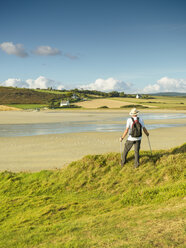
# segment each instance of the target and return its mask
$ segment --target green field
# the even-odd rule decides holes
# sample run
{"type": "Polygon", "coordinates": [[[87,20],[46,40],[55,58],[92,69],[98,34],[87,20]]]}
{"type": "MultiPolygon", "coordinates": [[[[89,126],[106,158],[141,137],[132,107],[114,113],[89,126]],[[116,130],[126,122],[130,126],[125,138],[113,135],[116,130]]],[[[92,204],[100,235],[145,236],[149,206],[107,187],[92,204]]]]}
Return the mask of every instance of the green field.
{"type": "Polygon", "coordinates": [[[41,109],[49,106],[46,104],[9,104],[6,106],[18,108],[25,110],[30,109],[41,109]]]}
{"type": "Polygon", "coordinates": [[[147,248],[162,247],[184,247],[185,196],[186,192],[184,177],[186,144],[179,147],[169,150],[154,151],[151,157],[148,151],[141,152],[141,166],[137,169],[133,169],[133,152],[129,153],[127,165],[121,170],[120,163],[120,154],[112,153],[101,155],[89,155],[78,161],[72,163],[64,169],[51,171],[43,171],[35,173],[29,173],[25,172],[19,173],[4,172],[0,173],[0,248],[44,247],[62,247],[66,248],[75,247],[113,247],[147,248]]]}
{"type": "Polygon", "coordinates": [[[173,97],[167,96],[153,96],[153,99],[145,99],[127,98],[113,98],[111,99],[127,102],[129,103],[129,108],[131,108],[131,104],[139,106],[137,107],[139,108],[140,106],[138,105],[144,106],[148,106],[149,108],[156,109],[165,109],[182,110],[186,110],[186,97],[177,97],[171,96],[173,97]]]}
{"type": "MultiPolygon", "coordinates": [[[[96,99],[100,99],[120,101],[125,102],[123,108],[130,108],[135,106],[138,108],[164,109],[179,110],[186,110],[186,96],[149,96],[145,95],[140,99],[136,99],[134,95],[126,95],[125,96],[123,92],[123,97],[119,97],[120,93],[116,92],[118,96],[114,98],[114,94],[111,98],[111,93],[98,92],[92,91],[81,91],[75,90],[63,91],[53,90],[31,89],[22,88],[6,87],[0,86],[0,105],[6,105],[16,107],[23,109],[29,109],[42,108],[46,106],[51,106],[51,102],[55,102],[55,106],[58,107],[61,100],[70,100],[71,104],[78,101],[76,98],[75,100],[71,98],[74,92],[78,98],[79,96],[79,100],[84,102],[84,99],[89,100],[96,99]]],[[[109,109],[114,109],[114,107],[110,106],[109,109]]]]}

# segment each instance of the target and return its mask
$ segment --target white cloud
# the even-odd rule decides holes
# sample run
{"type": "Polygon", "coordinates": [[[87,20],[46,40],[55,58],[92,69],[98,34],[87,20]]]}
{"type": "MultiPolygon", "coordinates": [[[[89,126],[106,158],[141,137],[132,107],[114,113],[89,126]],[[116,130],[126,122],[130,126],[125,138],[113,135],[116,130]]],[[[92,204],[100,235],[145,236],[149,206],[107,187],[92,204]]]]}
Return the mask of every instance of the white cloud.
{"type": "Polygon", "coordinates": [[[47,78],[43,76],[41,76],[36,79],[28,79],[24,81],[20,79],[11,78],[7,80],[3,83],[0,84],[2,86],[9,86],[23,88],[28,88],[37,89],[35,88],[47,89],[48,87],[52,87],[52,88],[60,90],[64,88],[64,87],[61,83],[47,78]]]}
{"type": "Polygon", "coordinates": [[[36,48],[33,52],[34,54],[44,56],[51,56],[60,55],[61,53],[61,51],[56,48],[53,48],[49,46],[40,46],[36,48]]]}
{"type": "Polygon", "coordinates": [[[163,77],[154,84],[150,84],[143,89],[142,92],[144,93],[148,93],[165,92],[186,92],[186,79],[177,79],[165,77],[163,77]]]}
{"type": "Polygon", "coordinates": [[[114,91],[124,91],[130,89],[132,86],[132,84],[117,80],[113,78],[103,79],[99,78],[93,83],[92,83],[85,85],[81,85],[79,88],[90,90],[107,91],[105,92],[114,91]]]}
{"type": "Polygon", "coordinates": [[[15,55],[19,57],[23,58],[28,56],[28,54],[23,47],[23,45],[21,44],[14,44],[11,42],[4,42],[0,44],[0,48],[6,53],[10,55],[15,55]]]}
{"type": "Polygon", "coordinates": [[[7,79],[3,84],[2,82],[0,85],[4,86],[15,87],[23,88],[24,87],[28,87],[28,84],[20,79],[19,78],[15,79],[17,78],[11,78],[7,79]]]}

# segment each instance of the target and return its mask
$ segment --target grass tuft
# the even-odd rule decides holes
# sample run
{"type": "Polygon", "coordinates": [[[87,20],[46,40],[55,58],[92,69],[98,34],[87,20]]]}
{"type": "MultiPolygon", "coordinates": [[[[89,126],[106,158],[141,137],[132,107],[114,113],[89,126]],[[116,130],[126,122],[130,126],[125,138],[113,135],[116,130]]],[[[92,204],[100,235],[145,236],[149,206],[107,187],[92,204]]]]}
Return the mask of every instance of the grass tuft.
{"type": "Polygon", "coordinates": [[[120,165],[120,154],[112,153],[86,156],[82,159],[72,163],[64,169],[52,171],[43,171],[35,173],[16,173],[5,171],[0,174],[0,247],[97,247],[184,247],[184,219],[186,186],[185,181],[185,164],[186,144],[169,150],[153,151],[152,156],[146,151],[141,151],[140,166],[137,170],[133,168],[134,152],[129,152],[128,161],[123,169],[120,165]]]}

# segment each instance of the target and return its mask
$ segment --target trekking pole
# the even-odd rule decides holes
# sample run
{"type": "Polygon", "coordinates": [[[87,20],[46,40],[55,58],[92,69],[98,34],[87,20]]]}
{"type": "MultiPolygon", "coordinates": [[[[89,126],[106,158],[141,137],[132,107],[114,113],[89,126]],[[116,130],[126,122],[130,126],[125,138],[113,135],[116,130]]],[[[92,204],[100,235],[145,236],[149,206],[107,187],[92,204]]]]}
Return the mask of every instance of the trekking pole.
{"type": "Polygon", "coordinates": [[[152,157],[152,151],[150,141],[149,136],[147,136],[148,140],[149,147],[150,149],[151,155],[152,157]]]}
{"type": "Polygon", "coordinates": [[[122,141],[120,141],[120,148],[121,160],[122,162],[122,141]]]}

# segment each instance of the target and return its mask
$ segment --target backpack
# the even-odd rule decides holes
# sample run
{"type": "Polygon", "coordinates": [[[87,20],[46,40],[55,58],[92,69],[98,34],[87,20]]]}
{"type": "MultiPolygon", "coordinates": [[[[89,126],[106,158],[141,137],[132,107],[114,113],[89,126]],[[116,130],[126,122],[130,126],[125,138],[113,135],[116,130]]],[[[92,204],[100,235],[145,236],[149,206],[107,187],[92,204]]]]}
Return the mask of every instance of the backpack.
{"type": "Polygon", "coordinates": [[[130,134],[131,136],[136,138],[137,137],[141,137],[142,135],[142,127],[139,121],[139,117],[138,116],[136,122],[131,116],[131,118],[133,122],[131,132],[130,134]]]}

